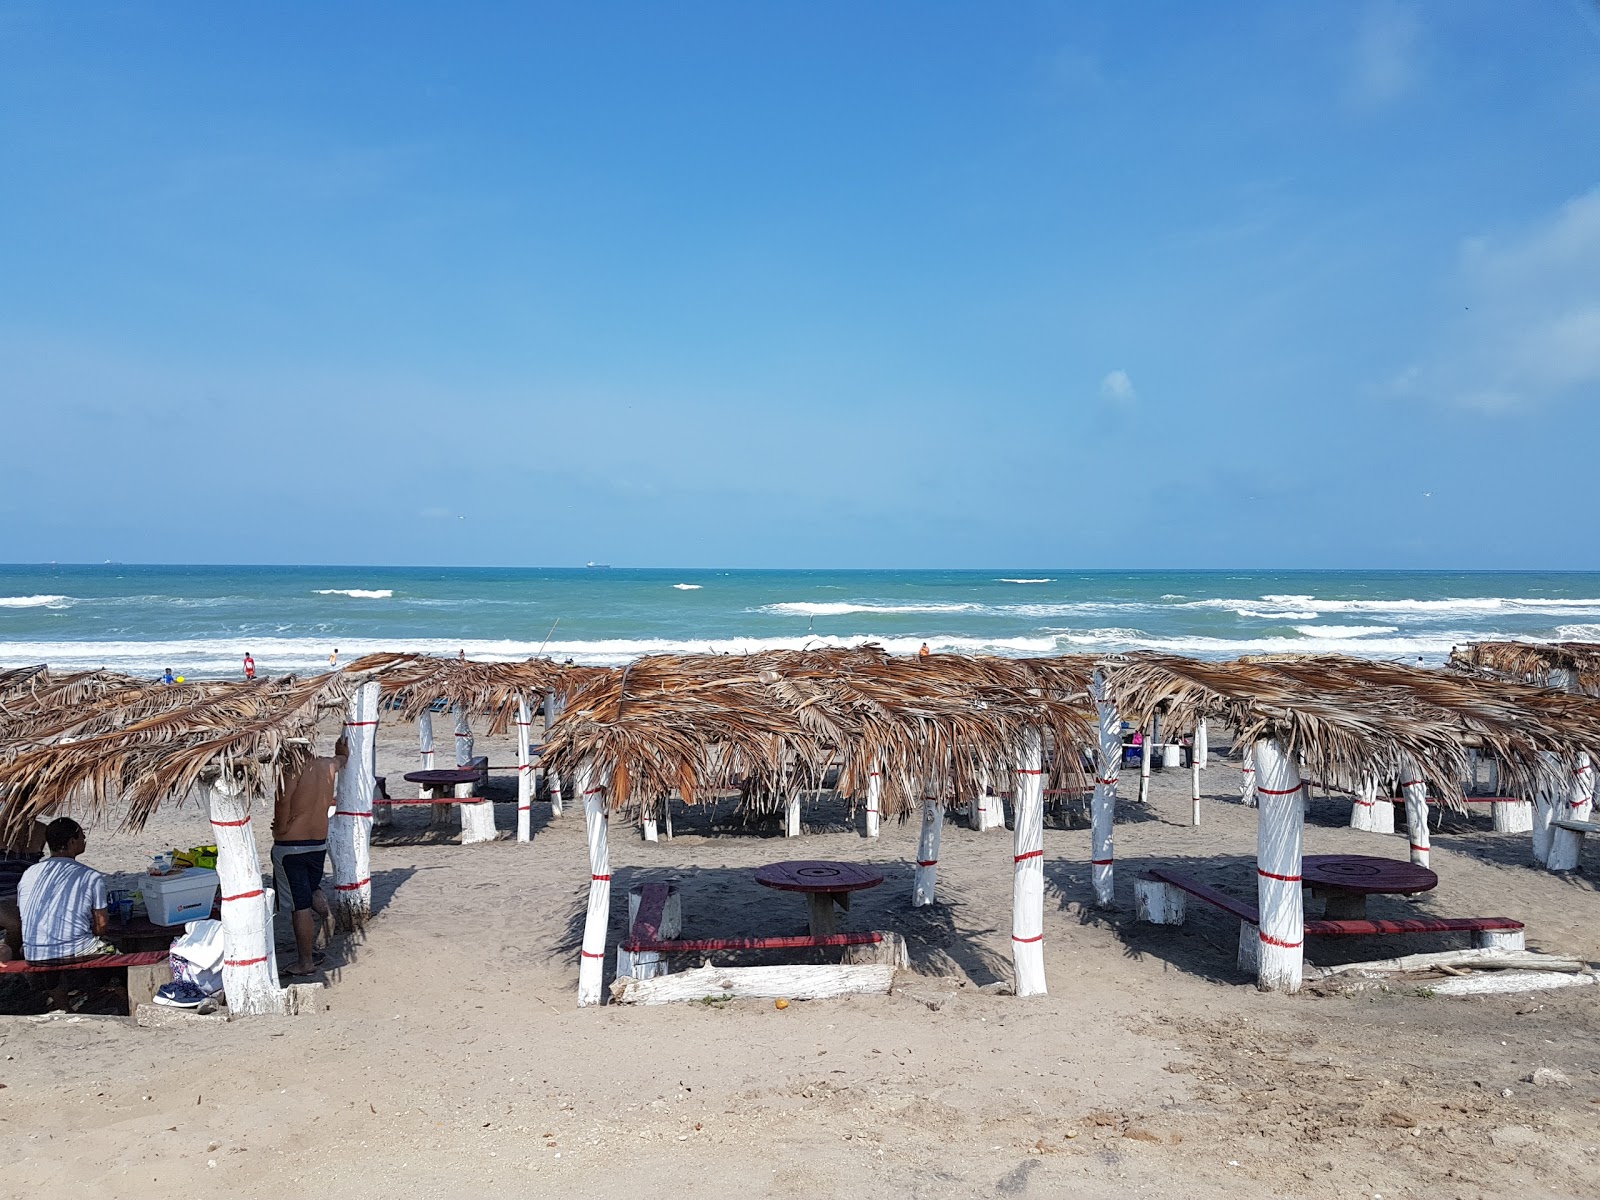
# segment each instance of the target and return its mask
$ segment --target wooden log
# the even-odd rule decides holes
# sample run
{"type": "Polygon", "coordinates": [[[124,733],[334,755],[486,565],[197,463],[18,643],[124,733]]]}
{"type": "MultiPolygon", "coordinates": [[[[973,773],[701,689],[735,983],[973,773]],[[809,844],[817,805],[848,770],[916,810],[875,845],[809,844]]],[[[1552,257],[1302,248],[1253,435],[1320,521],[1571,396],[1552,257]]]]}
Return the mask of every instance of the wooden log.
{"type": "Polygon", "coordinates": [[[615,1002],[649,1005],[714,998],[777,999],[800,1000],[833,998],[852,994],[888,994],[893,985],[896,967],[886,964],[864,965],[783,965],[748,967],[720,967],[708,965],[677,974],[662,976],[647,980],[617,979],[610,992],[615,1002]]]}
{"type": "Polygon", "coordinates": [[[1493,974],[1448,979],[1429,985],[1434,995],[1450,997],[1467,997],[1479,995],[1513,993],[1566,987],[1592,985],[1600,978],[1591,974],[1566,974],[1553,972],[1512,970],[1493,974]]]}
{"type": "Polygon", "coordinates": [[[1510,950],[1487,948],[1475,948],[1405,955],[1392,958],[1326,966],[1309,966],[1306,971],[1310,977],[1325,977],[1348,973],[1402,973],[1438,969],[1446,966],[1496,970],[1511,969],[1579,972],[1589,970],[1588,964],[1582,959],[1523,950],[1510,950]]]}

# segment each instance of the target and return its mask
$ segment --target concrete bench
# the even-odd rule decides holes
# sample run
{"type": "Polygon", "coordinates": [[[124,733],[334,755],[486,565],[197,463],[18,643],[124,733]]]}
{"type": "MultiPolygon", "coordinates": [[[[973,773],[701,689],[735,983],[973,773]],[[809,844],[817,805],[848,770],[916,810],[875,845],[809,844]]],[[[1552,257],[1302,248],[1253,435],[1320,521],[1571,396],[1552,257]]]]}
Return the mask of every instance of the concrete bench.
{"type": "Polygon", "coordinates": [[[172,981],[169,952],[165,951],[149,951],[101,956],[76,962],[35,964],[19,960],[0,962],[0,975],[51,974],[79,971],[121,968],[125,969],[129,1016],[134,1015],[140,1003],[149,1004],[161,986],[172,981]]]}
{"type": "MultiPolygon", "coordinates": [[[[1137,919],[1151,923],[1181,925],[1186,917],[1185,896],[1192,896],[1241,920],[1238,962],[1241,969],[1255,971],[1259,945],[1259,909],[1255,904],[1233,897],[1186,875],[1163,868],[1151,868],[1136,883],[1137,919]]],[[[1458,918],[1414,917],[1395,919],[1304,919],[1303,926],[1306,936],[1377,936],[1453,932],[1471,932],[1474,948],[1524,949],[1524,923],[1504,917],[1458,918]]]]}
{"type": "Polygon", "coordinates": [[[1600,823],[1567,819],[1558,819],[1552,822],[1553,833],[1546,865],[1550,871],[1569,871],[1576,870],[1580,862],[1585,835],[1600,834],[1600,823]]]}

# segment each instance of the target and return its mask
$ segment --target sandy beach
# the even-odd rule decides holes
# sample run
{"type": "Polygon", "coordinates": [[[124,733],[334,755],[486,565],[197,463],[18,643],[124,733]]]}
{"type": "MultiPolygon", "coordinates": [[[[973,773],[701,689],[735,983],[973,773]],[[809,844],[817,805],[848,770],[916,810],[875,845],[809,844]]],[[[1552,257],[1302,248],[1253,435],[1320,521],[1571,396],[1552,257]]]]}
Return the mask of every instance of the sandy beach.
{"type": "MultiPolygon", "coordinates": [[[[407,809],[373,847],[375,917],[365,933],[334,942],[323,1012],[154,1031],[113,1016],[0,1017],[0,1195],[137,1197],[219,1192],[242,1196],[695,1195],[1496,1197],[1524,1191],[1575,1198],[1600,1193],[1600,1026],[1592,988],[1463,1001],[1406,992],[1262,995],[1235,968],[1236,924],[1199,904],[1181,929],[1135,924],[1131,882],[1144,864],[1179,864],[1232,891],[1251,888],[1255,812],[1238,804],[1238,769],[1218,757],[1204,776],[1203,826],[1189,827],[1188,772],[1156,774],[1149,805],[1120,804],[1116,912],[1089,908],[1088,829],[1047,827],[1046,997],[1018,1001],[995,987],[1009,977],[1010,833],[946,824],[936,907],[909,907],[916,823],[888,823],[876,843],[865,840],[836,800],[808,802],[800,841],[736,823],[732,802],[676,814],[674,840],[648,845],[622,824],[613,829],[613,952],[630,883],[670,878],[681,888],[688,936],[804,932],[804,905],[753,883],[753,867],[798,856],[878,863],[887,882],[858,896],[848,927],[903,931],[913,961],[892,995],[776,1006],[769,1001],[577,1009],[577,946],[587,876],[582,815],[535,805],[533,842],[461,847],[426,829],[427,809],[407,809]],[[1565,1085],[1523,1082],[1541,1067],[1561,1072],[1565,1085]]],[[[1440,886],[1414,907],[1447,915],[1506,915],[1527,922],[1529,947],[1600,958],[1591,875],[1562,879],[1527,866],[1527,837],[1489,833],[1487,819],[1448,816],[1433,845],[1440,886]]],[[[85,861],[107,870],[138,870],[153,851],[204,839],[203,816],[188,806],[165,810],[141,833],[94,831],[85,861]]],[[[1316,797],[1309,811],[1305,851],[1404,855],[1404,840],[1348,830],[1348,801],[1316,797]]],[[[1358,960],[1463,943],[1423,938],[1311,945],[1310,961],[1358,960]]],[[[416,760],[410,727],[387,725],[380,734],[379,765],[397,796],[416,760]]],[[[478,736],[494,765],[515,762],[511,739],[478,736]]],[[[498,805],[499,829],[514,828],[513,805],[498,805]]],[[[257,813],[258,845],[268,848],[267,814],[257,813]]],[[[509,800],[513,778],[499,771],[493,784],[509,800]]]]}

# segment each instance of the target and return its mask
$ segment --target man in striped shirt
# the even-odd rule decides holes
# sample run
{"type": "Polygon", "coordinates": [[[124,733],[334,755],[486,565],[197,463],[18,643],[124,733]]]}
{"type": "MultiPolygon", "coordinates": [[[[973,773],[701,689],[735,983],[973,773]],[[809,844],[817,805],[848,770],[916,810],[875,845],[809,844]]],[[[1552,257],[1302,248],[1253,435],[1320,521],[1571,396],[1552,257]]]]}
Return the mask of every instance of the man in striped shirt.
{"type": "Polygon", "coordinates": [[[88,847],[84,831],[75,820],[62,816],[46,826],[45,839],[52,855],[24,871],[17,890],[22,919],[24,957],[34,964],[81,958],[116,952],[102,937],[109,929],[106,876],[76,860],[88,847]]]}

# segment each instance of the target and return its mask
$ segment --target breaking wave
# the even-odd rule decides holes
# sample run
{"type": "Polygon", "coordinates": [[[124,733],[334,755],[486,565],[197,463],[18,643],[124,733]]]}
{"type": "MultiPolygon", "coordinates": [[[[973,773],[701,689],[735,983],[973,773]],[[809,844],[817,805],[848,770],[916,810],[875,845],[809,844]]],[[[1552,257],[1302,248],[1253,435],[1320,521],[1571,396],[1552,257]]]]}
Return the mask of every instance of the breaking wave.
{"type": "Polygon", "coordinates": [[[391,589],[376,589],[372,590],[358,589],[318,589],[315,594],[322,595],[341,595],[354,598],[377,599],[391,598],[394,594],[391,589]]]}
{"type": "Polygon", "coordinates": [[[66,607],[72,603],[72,599],[62,595],[31,595],[27,596],[0,597],[0,607],[11,608],[25,608],[38,607],[59,608],[66,607]]]}

